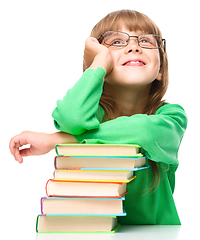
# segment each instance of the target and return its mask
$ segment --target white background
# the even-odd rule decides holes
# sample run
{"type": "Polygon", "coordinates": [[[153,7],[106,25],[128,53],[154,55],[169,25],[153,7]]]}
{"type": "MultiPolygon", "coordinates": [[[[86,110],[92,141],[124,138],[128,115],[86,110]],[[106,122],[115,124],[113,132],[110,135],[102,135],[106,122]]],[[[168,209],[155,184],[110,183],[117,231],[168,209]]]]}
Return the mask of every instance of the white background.
{"type": "Polygon", "coordinates": [[[0,180],[1,198],[0,202],[2,223],[1,226],[1,233],[7,233],[7,240],[14,236],[18,239],[35,239],[35,225],[36,217],[40,212],[40,199],[45,193],[45,185],[47,180],[53,176],[55,151],[43,156],[26,158],[23,164],[18,164],[10,154],[8,146],[11,137],[25,130],[53,133],[55,130],[51,114],[56,105],[56,100],[61,99],[69,88],[78,80],[82,73],[82,65],[84,42],[93,27],[97,22],[111,11],[128,8],[143,12],[155,21],[163,33],[163,37],[167,40],[167,49],[169,61],[170,84],[165,99],[171,103],[178,103],[184,107],[189,118],[188,127],[181,146],[179,159],[180,163],[176,177],[176,187],[174,196],[178,210],[184,229],[191,229],[199,220],[200,211],[199,206],[200,199],[199,190],[199,142],[199,81],[199,61],[200,49],[199,22],[200,22],[198,1],[135,1],[131,0],[123,1],[99,1],[37,0],[1,0],[0,5],[0,73],[1,91],[0,98],[1,108],[0,126],[1,170],[0,180]]]}

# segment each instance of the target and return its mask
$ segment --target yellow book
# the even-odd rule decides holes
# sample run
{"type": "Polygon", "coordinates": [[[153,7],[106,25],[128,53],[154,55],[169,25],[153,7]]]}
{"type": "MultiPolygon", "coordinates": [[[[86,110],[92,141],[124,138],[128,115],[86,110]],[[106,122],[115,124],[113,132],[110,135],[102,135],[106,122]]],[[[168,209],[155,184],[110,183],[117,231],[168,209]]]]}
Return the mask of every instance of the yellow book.
{"type": "Polygon", "coordinates": [[[84,182],[122,182],[127,183],[135,179],[134,172],[132,171],[119,171],[97,170],[55,170],[54,173],[54,179],[57,180],[62,180],[84,182]]]}

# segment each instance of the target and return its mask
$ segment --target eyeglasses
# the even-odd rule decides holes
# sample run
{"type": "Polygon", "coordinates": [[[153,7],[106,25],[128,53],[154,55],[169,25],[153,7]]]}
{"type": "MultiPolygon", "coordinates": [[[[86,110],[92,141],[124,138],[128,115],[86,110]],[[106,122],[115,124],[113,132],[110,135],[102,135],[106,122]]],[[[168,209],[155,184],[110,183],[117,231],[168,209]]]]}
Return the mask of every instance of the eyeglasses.
{"type": "Polygon", "coordinates": [[[97,39],[101,44],[104,39],[104,43],[107,45],[117,47],[124,47],[128,45],[131,37],[137,38],[137,42],[140,47],[150,49],[158,49],[162,47],[164,41],[164,51],[166,48],[166,40],[161,38],[161,36],[153,34],[143,34],[136,36],[131,36],[127,33],[118,31],[107,31],[102,35],[97,38],[97,39]]]}

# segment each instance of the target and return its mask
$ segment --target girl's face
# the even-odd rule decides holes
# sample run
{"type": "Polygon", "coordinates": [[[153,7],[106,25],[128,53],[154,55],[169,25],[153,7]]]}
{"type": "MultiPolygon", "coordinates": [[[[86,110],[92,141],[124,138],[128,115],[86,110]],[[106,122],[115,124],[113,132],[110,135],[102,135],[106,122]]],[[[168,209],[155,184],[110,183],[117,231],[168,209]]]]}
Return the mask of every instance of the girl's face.
{"type": "MultiPolygon", "coordinates": [[[[126,86],[130,88],[131,86],[135,87],[144,86],[150,85],[155,79],[160,80],[162,79],[162,75],[160,72],[160,58],[158,49],[149,49],[141,48],[138,44],[136,38],[131,38],[129,44],[125,47],[120,47],[106,46],[109,48],[111,55],[113,59],[113,69],[111,73],[107,75],[105,79],[109,85],[113,85],[126,86]]],[[[129,32],[124,26],[120,31],[128,33],[131,36],[138,36],[144,32],[129,32]]]]}

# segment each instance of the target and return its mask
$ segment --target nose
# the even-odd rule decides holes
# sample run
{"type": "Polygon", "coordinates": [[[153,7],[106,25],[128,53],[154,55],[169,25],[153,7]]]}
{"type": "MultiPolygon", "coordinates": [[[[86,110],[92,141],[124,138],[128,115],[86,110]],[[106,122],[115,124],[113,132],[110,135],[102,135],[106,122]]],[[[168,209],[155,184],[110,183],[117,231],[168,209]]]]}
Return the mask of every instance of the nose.
{"type": "Polygon", "coordinates": [[[134,42],[138,45],[137,37],[133,36],[130,36],[129,44],[130,42],[134,42]]]}
{"type": "Polygon", "coordinates": [[[137,37],[131,36],[130,35],[130,39],[128,44],[125,49],[126,53],[136,52],[140,53],[138,52],[142,52],[142,50],[140,46],[138,44],[137,37]]]}

